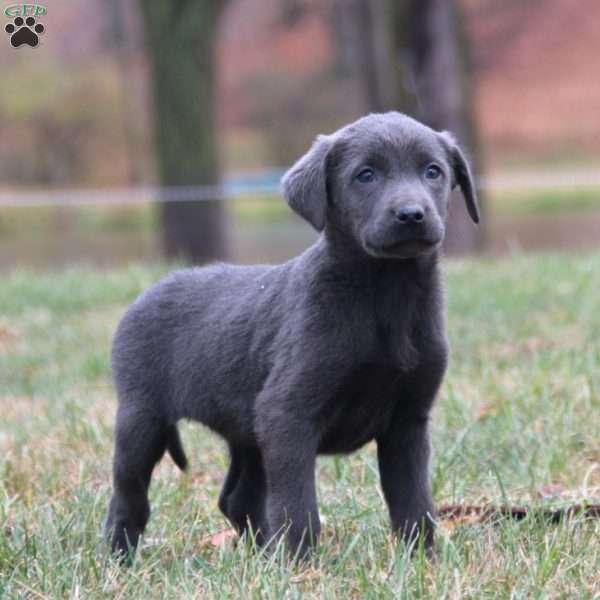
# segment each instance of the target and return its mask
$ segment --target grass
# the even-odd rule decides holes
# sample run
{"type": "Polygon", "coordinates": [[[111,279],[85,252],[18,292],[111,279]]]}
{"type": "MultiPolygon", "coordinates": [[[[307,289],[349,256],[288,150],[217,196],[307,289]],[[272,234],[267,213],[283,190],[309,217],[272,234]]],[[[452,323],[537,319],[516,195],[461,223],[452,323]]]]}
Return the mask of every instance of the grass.
{"type": "MultiPolygon", "coordinates": [[[[437,533],[437,557],[431,563],[418,554],[412,559],[389,535],[372,444],[350,457],[319,459],[318,476],[323,529],[321,546],[308,565],[288,565],[278,552],[267,559],[247,545],[214,544],[211,536],[227,527],[215,504],[227,464],[223,443],[207,431],[191,423],[180,428],[193,467],[182,477],[167,458],[158,466],[150,493],[154,510],[140,554],[132,568],[120,570],[107,553],[99,532],[110,493],[111,437],[115,406],[108,365],[111,334],[126,304],[165,272],[165,267],[132,267],[104,272],[74,269],[59,273],[12,272],[4,276],[0,288],[0,598],[10,598],[544,598],[600,598],[600,522],[575,519],[555,526],[531,515],[522,522],[503,520],[494,525],[475,522],[441,523],[437,533]]],[[[599,253],[585,256],[545,256],[447,263],[449,325],[453,351],[450,368],[434,414],[432,478],[436,503],[519,503],[535,506],[593,498],[600,493],[600,257],[599,253]],[[539,489],[553,483],[570,492],[555,500],[542,500],[539,489]]]]}
{"type": "Polygon", "coordinates": [[[487,196],[489,211],[493,214],[518,217],[523,216],[568,215],[576,213],[600,210],[600,190],[596,187],[573,187],[562,189],[545,189],[537,190],[523,189],[491,191],[487,196]]]}

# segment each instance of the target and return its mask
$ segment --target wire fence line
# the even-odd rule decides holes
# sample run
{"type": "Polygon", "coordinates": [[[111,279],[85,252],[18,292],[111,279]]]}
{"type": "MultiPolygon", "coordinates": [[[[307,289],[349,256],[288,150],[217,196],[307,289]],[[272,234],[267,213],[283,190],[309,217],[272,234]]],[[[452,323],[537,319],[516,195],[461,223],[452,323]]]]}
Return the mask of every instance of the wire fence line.
{"type": "Polygon", "coordinates": [[[169,187],[141,186],[120,188],[94,189],[84,188],[78,189],[0,192],[0,207],[31,207],[54,206],[99,205],[113,205],[142,204],[156,202],[176,202],[209,201],[219,199],[229,199],[253,195],[278,193],[278,189],[271,186],[265,186],[244,192],[233,193],[227,190],[225,186],[185,186],[169,187]]]}
{"type": "MultiPolygon", "coordinates": [[[[19,188],[7,190],[0,190],[0,207],[24,207],[98,205],[117,205],[140,204],[159,202],[181,202],[241,199],[264,195],[271,196],[281,194],[280,179],[285,171],[274,169],[245,176],[228,177],[222,185],[202,185],[169,187],[147,186],[108,188],[80,188],[31,190],[19,188]]],[[[483,191],[530,191],[546,189],[600,188],[600,169],[591,169],[548,173],[529,172],[493,175],[482,177],[479,184],[483,191]]]]}

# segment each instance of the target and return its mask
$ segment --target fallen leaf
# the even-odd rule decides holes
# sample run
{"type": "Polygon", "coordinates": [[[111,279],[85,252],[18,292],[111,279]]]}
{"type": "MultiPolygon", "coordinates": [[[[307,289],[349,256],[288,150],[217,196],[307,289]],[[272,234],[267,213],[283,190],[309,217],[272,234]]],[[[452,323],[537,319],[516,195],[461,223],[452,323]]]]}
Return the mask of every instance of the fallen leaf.
{"type": "Polygon", "coordinates": [[[481,404],[478,411],[477,416],[477,420],[482,420],[490,416],[493,416],[496,412],[496,408],[494,404],[490,402],[486,402],[481,404]]]}
{"type": "Polygon", "coordinates": [[[8,326],[0,324],[0,354],[8,351],[15,345],[17,341],[19,336],[17,330],[8,326]]]}
{"type": "Polygon", "coordinates": [[[216,548],[224,547],[228,542],[228,541],[237,537],[237,532],[232,529],[227,529],[222,531],[206,536],[200,540],[199,544],[201,547],[210,545],[216,548]]]}
{"type": "Polygon", "coordinates": [[[540,498],[546,499],[555,498],[559,498],[568,496],[567,490],[560,484],[546,484],[541,486],[538,490],[538,494],[540,498]]]}

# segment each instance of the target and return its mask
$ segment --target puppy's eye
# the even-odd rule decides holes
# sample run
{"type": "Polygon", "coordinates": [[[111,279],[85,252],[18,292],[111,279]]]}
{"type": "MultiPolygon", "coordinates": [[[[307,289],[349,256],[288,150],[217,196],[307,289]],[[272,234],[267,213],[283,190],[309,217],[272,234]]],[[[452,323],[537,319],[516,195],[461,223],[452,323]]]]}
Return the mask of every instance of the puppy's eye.
{"type": "Polygon", "coordinates": [[[430,164],[426,169],[425,173],[425,177],[428,179],[435,180],[439,179],[443,173],[441,168],[435,164],[430,164]]]}
{"type": "Polygon", "coordinates": [[[361,183],[368,183],[372,182],[375,178],[375,172],[370,168],[364,168],[356,175],[355,179],[361,183]]]}

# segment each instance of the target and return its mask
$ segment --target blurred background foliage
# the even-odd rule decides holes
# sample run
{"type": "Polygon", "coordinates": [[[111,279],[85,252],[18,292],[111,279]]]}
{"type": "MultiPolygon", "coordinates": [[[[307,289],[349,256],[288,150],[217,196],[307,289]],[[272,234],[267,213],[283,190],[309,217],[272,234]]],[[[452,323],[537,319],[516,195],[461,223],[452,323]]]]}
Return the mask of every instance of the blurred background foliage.
{"type": "MultiPolygon", "coordinates": [[[[600,244],[600,194],[597,174],[600,163],[600,79],[593,76],[600,43],[595,24],[600,16],[600,5],[594,0],[459,0],[443,3],[451,7],[457,25],[452,35],[466,74],[460,108],[472,118],[478,143],[468,140],[484,183],[486,214],[483,250],[496,253],[525,249],[584,248],[600,244]],[[525,173],[529,182],[522,185],[509,178],[525,173]],[[592,174],[583,185],[577,175],[592,174]]],[[[397,108],[424,118],[426,90],[417,78],[426,34],[417,29],[423,7],[437,4],[402,2],[347,0],[210,0],[220,11],[214,22],[214,112],[216,180],[267,168],[276,174],[301,155],[318,132],[328,132],[372,109],[397,108]],[[397,87],[377,91],[377,80],[397,87]],[[364,21],[365,6],[370,7],[370,22],[364,21]],[[388,54],[379,47],[385,37],[388,54]]],[[[26,190],[55,191],[71,188],[109,189],[166,183],[155,144],[153,57],[148,42],[142,0],[82,0],[76,3],[51,3],[43,20],[46,30],[39,48],[0,46],[0,190],[5,196],[26,190]]],[[[152,203],[129,204],[125,190],[122,204],[15,208],[0,205],[0,266],[28,265],[45,266],[87,261],[105,264],[161,256],[160,230],[164,217],[152,203]]],[[[275,194],[250,194],[226,203],[223,218],[228,257],[243,262],[286,259],[314,239],[313,233],[294,217],[275,194]]],[[[168,3],[150,3],[174,7],[164,22],[164,36],[176,50],[188,2],[168,3]]]]}

